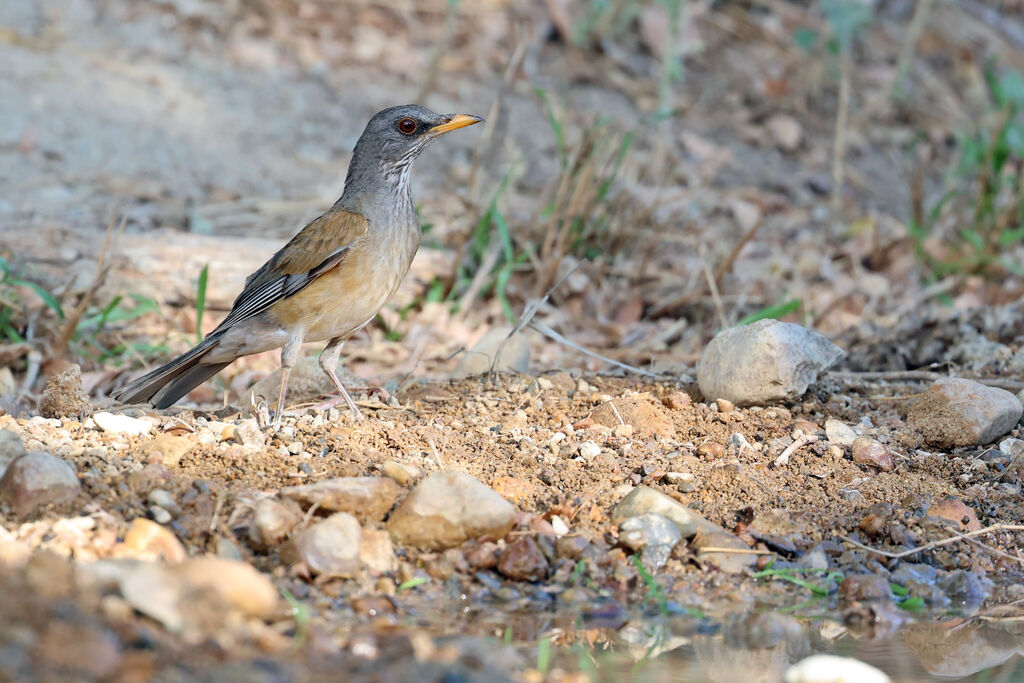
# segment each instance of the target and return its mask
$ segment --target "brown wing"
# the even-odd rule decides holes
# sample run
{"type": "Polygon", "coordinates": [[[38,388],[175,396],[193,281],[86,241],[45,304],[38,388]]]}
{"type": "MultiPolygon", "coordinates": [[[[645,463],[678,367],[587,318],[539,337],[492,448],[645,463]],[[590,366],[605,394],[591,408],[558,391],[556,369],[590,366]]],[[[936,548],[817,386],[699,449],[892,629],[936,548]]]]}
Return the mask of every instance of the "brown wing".
{"type": "Polygon", "coordinates": [[[225,329],[238,322],[259,314],[277,302],[297,293],[321,275],[340,263],[352,242],[366,233],[370,223],[361,215],[337,208],[333,208],[307,225],[258,270],[247,278],[243,291],[238,295],[229,314],[214,332],[225,329]]]}

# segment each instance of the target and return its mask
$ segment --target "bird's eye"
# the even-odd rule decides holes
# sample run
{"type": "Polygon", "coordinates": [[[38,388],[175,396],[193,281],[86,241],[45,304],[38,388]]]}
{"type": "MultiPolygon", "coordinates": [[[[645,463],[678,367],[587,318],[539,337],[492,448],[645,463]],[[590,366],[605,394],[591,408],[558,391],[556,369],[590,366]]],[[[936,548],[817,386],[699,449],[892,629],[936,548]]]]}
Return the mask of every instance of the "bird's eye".
{"type": "Polygon", "coordinates": [[[397,122],[397,127],[400,132],[406,135],[411,135],[416,132],[418,125],[414,119],[410,118],[403,118],[397,122]]]}

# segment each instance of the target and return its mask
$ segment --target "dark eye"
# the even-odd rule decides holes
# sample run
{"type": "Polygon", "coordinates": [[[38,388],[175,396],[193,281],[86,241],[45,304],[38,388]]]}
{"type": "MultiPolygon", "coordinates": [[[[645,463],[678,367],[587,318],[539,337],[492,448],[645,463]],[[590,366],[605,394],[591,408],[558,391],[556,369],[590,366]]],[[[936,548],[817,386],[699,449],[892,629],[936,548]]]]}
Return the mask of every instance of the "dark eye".
{"type": "Polygon", "coordinates": [[[406,135],[411,135],[416,132],[418,125],[414,119],[410,118],[403,118],[397,122],[397,127],[400,132],[406,135]]]}

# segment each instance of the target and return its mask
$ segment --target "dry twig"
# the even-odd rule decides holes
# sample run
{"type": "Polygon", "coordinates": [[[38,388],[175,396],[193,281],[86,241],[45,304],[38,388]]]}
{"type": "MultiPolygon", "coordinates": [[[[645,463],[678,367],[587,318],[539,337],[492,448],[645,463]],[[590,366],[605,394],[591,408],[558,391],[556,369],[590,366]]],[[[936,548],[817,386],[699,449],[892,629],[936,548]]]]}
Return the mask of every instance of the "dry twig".
{"type": "MultiPolygon", "coordinates": [[[[960,541],[969,541],[973,537],[1000,531],[1024,531],[1024,525],[995,524],[981,529],[964,533],[954,532],[954,536],[939,540],[930,542],[920,547],[897,553],[882,550],[868,546],[848,537],[840,535],[840,539],[864,550],[892,559],[899,559],[935,548],[951,544],[960,541]]],[[[988,549],[994,551],[998,554],[1023,563],[1024,559],[984,546],[988,549]]]]}
{"type": "Polygon", "coordinates": [[[795,440],[788,446],[784,450],[775,460],[773,464],[777,467],[787,465],[791,455],[804,446],[819,441],[819,436],[811,434],[804,434],[795,440]]]}

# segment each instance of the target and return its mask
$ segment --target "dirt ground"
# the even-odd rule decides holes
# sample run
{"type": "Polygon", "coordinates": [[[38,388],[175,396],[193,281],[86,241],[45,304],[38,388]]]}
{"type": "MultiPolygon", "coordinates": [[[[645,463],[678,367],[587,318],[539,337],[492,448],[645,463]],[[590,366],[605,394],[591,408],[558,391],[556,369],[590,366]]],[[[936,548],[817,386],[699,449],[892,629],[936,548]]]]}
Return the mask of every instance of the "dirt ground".
{"type": "MultiPolygon", "coordinates": [[[[165,2],[4,0],[0,16],[0,257],[81,317],[71,327],[21,284],[3,302],[24,338],[0,343],[0,428],[73,465],[83,488],[73,499],[24,514],[0,512],[0,680],[326,680],[344,671],[348,680],[753,680],[778,681],[790,664],[815,651],[852,655],[881,667],[894,680],[1014,680],[1019,675],[1022,532],[1004,529],[952,543],[957,534],[992,525],[1024,525],[1020,461],[991,445],[936,453],[906,421],[907,408],[928,383],[899,374],[917,370],[995,380],[1019,392],[1024,381],[1024,248],[1010,240],[990,265],[947,273],[927,269],[922,253],[948,255],[961,218],[948,212],[923,243],[911,237],[913,207],[938,202],[958,161],[956,142],[970,123],[999,118],[985,108],[984,63],[1024,68],[1024,29],[1017,3],[935,3],[914,48],[902,98],[890,98],[915,3],[882,3],[858,38],[847,77],[824,41],[803,49],[793,35],[830,31],[819,3],[686,1],[677,37],[658,30],[671,3],[620,3],[638,12],[620,23],[583,2],[165,2]],[[128,379],[186,349],[225,314],[245,277],[338,195],[351,148],[369,116],[382,107],[414,99],[440,111],[484,114],[487,126],[438,143],[417,162],[413,184],[426,237],[411,273],[376,325],[346,345],[346,370],[391,392],[391,403],[361,394],[364,423],[340,410],[305,409],[331,394],[310,357],[297,371],[284,430],[247,443],[240,430],[276,388],[276,353],[245,358],[170,410],[125,409],[152,426],[144,436],[100,430],[93,416],[128,379]],[[421,475],[450,470],[471,474],[517,508],[510,535],[435,551],[395,545],[392,567],[345,578],[314,575],[281,544],[253,540],[254,508],[287,488],[339,477],[392,476],[395,462],[414,474],[399,486],[404,499],[421,475]],[[701,396],[693,377],[700,351],[717,330],[791,301],[776,316],[818,329],[846,351],[846,359],[796,403],[738,409],[701,396]],[[172,628],[81,567],[140,555],[127,540],[136,520],[156,520],[192,558],[207,554],[255,567],[281,596],[259,619],[196,603],[186,628],[172,628]],[[661,491],[761,554],[700,551],[700,541],[683,541],[653,573],[621,539],[615,507],[638,486],[661,491]],[[460,369],[485,333],[509,329],[526,305],[546,294],[533,327],[518,335],[530,353],[527,372],[464,377],[460,369]],[[81,365],[87,409],[54,419],[41,417],[45,381],[73,364],[81,365]],[[891,472],[859,464],[825,432],[832,418],[887,446],[895,459],[891,472]],[[841,79],[852,91],[841,191],[832,163],[841,79]],[[662,57],[678,48],[684,70],[665,86],[662,57]],[[498,561],[515,545],[541,574],[498,561]],[[515,258],[506,262],[494,210],[508,226],[515,258]],[[777,457],[802,434],[814,437],[780,466],[777,457]],[[900,551],[943,542],[900,560],[862,548],[900,551]],[[568,224],[583,226],[571,241],[548,240],[568,224]],[[577,347],[642,370],[624,370],[577,347]],[[919,573],[909,596],[894,592],[919,573]]],[[[327,514],[305,506],[292,537],[327,514]]]]}

